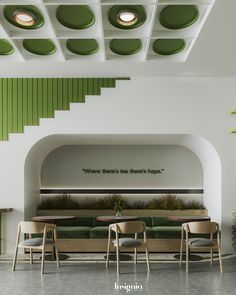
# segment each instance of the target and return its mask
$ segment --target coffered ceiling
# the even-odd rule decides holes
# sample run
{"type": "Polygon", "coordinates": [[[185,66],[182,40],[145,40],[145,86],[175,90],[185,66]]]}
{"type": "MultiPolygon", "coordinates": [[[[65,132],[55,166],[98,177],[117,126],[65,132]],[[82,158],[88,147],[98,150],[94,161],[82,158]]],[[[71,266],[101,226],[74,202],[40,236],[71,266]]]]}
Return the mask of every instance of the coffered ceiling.
{"type": "Polygon", "coordinates": [[[71,61],[79,65],[83,62],[99,64],[121,62],[150,62],[154,63],[163,62],[186,62],[198,38],[215,0],[132,0],[128,1],[120,0],[26,0],[19,1],[15,0],[0,0],[0,61],[6,61],[10,63],[29,61],[45,61],[49,63],[58,62],[67,63],[71,61]]]}

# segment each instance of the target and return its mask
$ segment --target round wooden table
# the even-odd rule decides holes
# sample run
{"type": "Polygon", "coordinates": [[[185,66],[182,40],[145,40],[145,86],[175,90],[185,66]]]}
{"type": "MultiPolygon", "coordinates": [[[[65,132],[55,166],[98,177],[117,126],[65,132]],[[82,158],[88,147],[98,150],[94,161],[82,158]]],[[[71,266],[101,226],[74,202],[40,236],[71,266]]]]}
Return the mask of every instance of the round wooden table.
{"type": "MultiPolygon", "coordinates": [[[[58,215],[52,216],[45,216],[41,215],[43,216],[36,216],[32,218],[33,221],[38,222],[43,222],[47,223],[56,224],[57,221],[69,220],[73,220],[77,218],[76,216],[67,216],[63,215],[63,216],[58,215]]],[[[52,251],[52,255],[47,255],[45,256],[45,260],[50,260],[55,261],[56,259],[55,245],[54,247],[53,245],[52,251]]],[[[68,257],[68,255],[64,255],[60,254],[59,256],[60,260],[66,260],[68,257]]]]}
{"type": "Polygon", "coordinates": [[[212,219],[208,216],[167,216],[168,220],[179,222],[183,222],[185,223],[189,222],[202,221],[209,221],[212,219]]]}
{"type": "Polygon", "coordinates": [[[100,216],[96,217],[96,220],[99,221],[108,222],[112,222],[116,223],[128,221],[134,221],[139,219],[139,217],[135,216],[124,216],[126,215],[117,216],[113,215],[115,216],[100,216]]]}
{"type": "Polygon", "coordinates": [[[72,220],[76,219],[76,216],[63,216],[65,215],[61,216],[57,215],[53,216],[45,216],[41,215],[43,216],[36,216],[31,219],[34,221],[39,222],[43,222],[55,224],[57,220],[58,221],[68,220],[72,220]]]}

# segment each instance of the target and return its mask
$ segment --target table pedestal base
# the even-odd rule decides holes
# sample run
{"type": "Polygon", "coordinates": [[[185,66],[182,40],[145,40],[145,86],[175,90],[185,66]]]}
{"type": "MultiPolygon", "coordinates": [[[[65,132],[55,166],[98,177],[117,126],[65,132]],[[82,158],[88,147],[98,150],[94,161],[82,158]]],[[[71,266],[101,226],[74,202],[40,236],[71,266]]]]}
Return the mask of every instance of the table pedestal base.
{"type": "MultiPolygon", "coordinates": [[[[120,254],[119,257],[120,261],[128,261],[132,260],[133,257],[131,255],[127,254],[120,254]]],[[[109,260],[112,261],[116,261],[116,254],[110,254],[109,256],[109,260]]],[[[107,255],[105,255],[104,257],[105,261],[107,259],[107,255]]]]}

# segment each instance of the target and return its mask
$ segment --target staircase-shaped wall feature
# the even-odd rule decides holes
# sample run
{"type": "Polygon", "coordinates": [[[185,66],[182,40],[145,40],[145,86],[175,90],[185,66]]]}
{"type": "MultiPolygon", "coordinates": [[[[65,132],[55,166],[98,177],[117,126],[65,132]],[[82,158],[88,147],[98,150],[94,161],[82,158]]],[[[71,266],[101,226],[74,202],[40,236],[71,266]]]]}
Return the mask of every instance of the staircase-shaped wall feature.
{"type": "Polygon", "coordinates": [[[30,126],[39,125],[39,118],[54,118],[55,112],[57,110],[70,110],[70,102],[77,103],[84,103],[86,95],[100,95],[102,87],[110,88],[116,86],[116,80],[126,80],[129,78],[0,78],[0,141],[6,141],[9,137],[9,133],[24,133],[24,126],[30,126]]]}

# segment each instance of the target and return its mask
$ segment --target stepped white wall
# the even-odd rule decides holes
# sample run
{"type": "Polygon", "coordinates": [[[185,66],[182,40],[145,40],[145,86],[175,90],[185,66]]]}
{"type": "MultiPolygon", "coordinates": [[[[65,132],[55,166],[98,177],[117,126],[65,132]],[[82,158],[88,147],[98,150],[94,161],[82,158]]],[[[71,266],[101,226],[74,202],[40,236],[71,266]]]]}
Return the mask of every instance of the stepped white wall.
{"type": "MultiPolygon", "coordinates": [[[[14,212],[4,215],[3,230],[4,248],[6,252],[12,253],[15,241],[16,229],[18,221],[33,214],[32,210],[36,209],[39,185],[40,166],[49,152],[59,146],[65,144],[72,144],[86,141],[89,145],[89,140],[86,135],[92,134],[99,139],[100,135],[125,134],[124,140],[128,143],[134,135],[133,144],[158,144],[160,140],[164,144],[178,144],[190,148],[200,159],[204,172],[205,201],[209,208],[209,212],[212,218],[222,222],[223,232],[224,252],[231,251],[231,212],[235,205],[236,186],[235,182],[236,152],[236,140],[235,135],[230,134],[230,129],[236,126],[236,118],[228,114],[235,105],[236,78],[185,78],[136,78],[129,81],[117,81],[117,89],[103,89],[101,96],[88,98],[86,104],[73,104],[70,112],[58,112],[55,119],[42,119],[40,127],[27,127],[24,135],[11,135],[10,141],[0,143],[0,199],[1,207],[14,207],[14,212]],[[26,163],[26,188],[24,181],[24,168],[26,157],[34,144],[35,146],[29,155],[34,161],[26,163]],[[160,135],[169,134],[173,136],[166,137],[164,142],[160,135]],[[31,201],[31,212],[25,210],[31,201]],[[186,136],[177,136],[184,133],[186,136]],[[63,137],[59,134],[68,135],[63,137]],[[143,134],[146,136],[137,136],[143,134]]],[[[109,135],[107,141],[109,144],[109,135]]]]}

